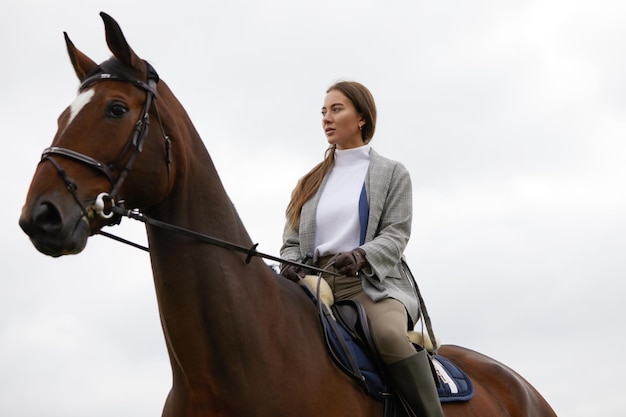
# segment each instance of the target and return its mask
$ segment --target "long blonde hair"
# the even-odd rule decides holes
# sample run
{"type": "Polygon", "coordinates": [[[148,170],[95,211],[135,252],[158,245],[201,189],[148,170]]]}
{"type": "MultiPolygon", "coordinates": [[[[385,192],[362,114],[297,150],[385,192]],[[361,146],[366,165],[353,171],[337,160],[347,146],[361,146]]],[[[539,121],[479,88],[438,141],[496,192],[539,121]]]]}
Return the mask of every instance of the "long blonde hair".
{"type": "MultiPolygon", "coordinates": [[[[292,192],[291,199],[286,210],[286,215],[289,222],[289,226],[293,229],[298,225],[303,205],[318,191],[324,178],[334,165],[335,153],[336,145],[331,145],[325,152],[324,159],[303,177],[299,180],[296,186],[292,192]]],[[[357,112],[360,113],[365,122],[361,130],[361,134],[364,144],[368,143],[373,139],[376,123],[377,111],[373,97],[370,91],[363,85],[354,81],[339,81],[328,88],[326,92],[327,93],[333,90],[337,90],[344,94],[353,104],[357,112]]]]}

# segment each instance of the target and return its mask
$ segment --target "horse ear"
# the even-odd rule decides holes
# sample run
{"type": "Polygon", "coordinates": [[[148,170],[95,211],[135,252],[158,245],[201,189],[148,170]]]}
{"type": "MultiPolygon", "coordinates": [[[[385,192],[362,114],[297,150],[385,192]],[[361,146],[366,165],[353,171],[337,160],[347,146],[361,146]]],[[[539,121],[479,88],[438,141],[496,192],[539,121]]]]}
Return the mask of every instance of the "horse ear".
{"type": "Polygon", "coordinates": [[[140,71],[144,69],[144,66],[140,65],[142,61],[135,53],[128,44],[119,25],[112,17],[102,11],[100,15],[104,22],[107,44],[113,55],[125,65],[140,71]]]}
{"type": "Polygon", "coordinates": [[[64,32],[64,36],[68,52],[71,62],[78,77],[81,82],[97,67],[97,64],[92,60],[76,48],[70,39],[66,32],[64,32]]]}

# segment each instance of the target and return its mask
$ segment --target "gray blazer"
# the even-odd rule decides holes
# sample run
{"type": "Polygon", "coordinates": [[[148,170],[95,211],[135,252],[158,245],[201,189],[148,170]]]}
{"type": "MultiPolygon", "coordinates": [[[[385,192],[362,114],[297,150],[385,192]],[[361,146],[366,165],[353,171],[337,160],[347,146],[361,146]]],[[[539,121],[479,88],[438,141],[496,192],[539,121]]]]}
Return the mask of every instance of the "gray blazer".
{"type": "MultiPolygon", "coordinates": [[[[406,308],[412,323],[416,323],[418,316],[418,303],[415,289],[401,266],[401,260],[411,233],[412,211],[412,187],[409,172],[402,164],[384,157],[371,149],[369,166],[365,180],[365,184],[369,205],[369,216],[365,242],[361,247],[365,252],[369,265],[360,272],[365,293],[373,300],[378,301],[385,298],[394,298],[403,303],[406,308]]],[[[324,179],[318,191],[302,208],[299,226],[294,230],[286,223],[283,235],[283,245],[280,252],[283,258],[293,260],[301,259],[305,254],[312,254],[314,249],[316,209],[322,191],[328,178],[328,174],[324,179]]]]}

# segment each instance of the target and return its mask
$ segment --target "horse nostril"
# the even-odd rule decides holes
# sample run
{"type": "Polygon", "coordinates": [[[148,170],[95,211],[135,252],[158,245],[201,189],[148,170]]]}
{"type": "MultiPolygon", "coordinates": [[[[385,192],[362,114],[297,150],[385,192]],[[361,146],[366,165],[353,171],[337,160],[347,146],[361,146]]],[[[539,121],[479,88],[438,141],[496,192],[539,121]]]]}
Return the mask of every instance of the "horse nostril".
{"type": "Polygon", "coordinates": [[[58,209],[52,204],[48,202],[44,202],[35,209],[33,213],[33,218],[34,226],[47,233],[57,231],[62,225],[62,218],[60,213],[58,209]]]}

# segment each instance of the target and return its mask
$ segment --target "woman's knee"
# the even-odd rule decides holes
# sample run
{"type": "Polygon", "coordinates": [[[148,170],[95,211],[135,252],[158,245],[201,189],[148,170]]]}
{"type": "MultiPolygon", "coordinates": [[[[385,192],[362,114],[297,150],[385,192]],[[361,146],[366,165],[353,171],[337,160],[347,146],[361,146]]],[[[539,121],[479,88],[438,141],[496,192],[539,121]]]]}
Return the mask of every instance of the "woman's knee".
{"type": "Polygon", "coordinates": [[[394,344],[400,341],[407,339],[407,333],[405,324],[402,315],[397,314],[383,313],[372,319],[370,321],[372,333],[374,333],[374,337],[384,344],[394,344]]]}
{"type": "Polygon", "coordinates": [[[408,337],[406,329],[406,315],[398,314],[392,314],[382,313],[370,322],[371,332],[378,351],[384,363],[391,363],[407,357],[415,353],[415,351],[408,337]]]}

